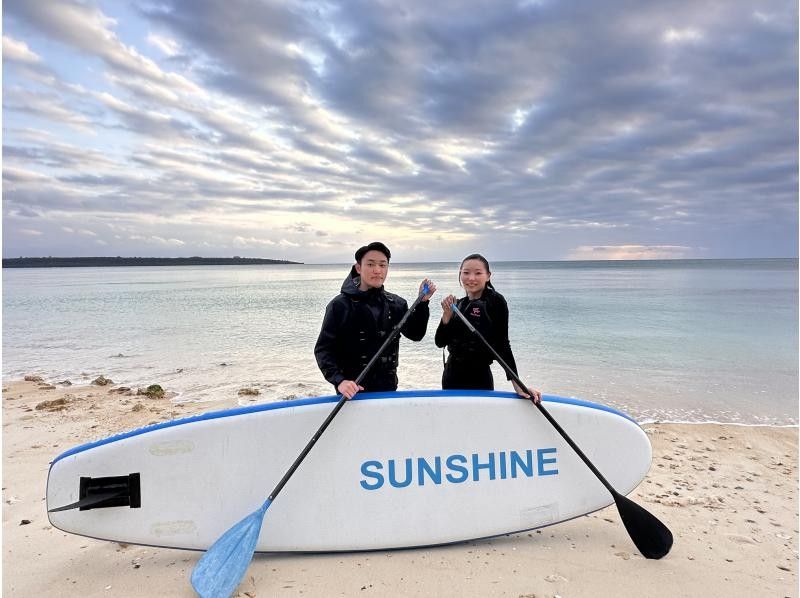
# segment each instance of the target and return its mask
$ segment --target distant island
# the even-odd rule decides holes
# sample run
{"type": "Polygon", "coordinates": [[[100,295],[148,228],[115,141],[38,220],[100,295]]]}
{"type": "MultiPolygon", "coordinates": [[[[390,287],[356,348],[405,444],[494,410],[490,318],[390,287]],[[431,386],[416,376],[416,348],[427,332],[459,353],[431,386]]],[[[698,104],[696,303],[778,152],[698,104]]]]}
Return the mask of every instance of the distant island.
{"type": "Polygon", "coordinates": [[[302,264],[302,262],[257,258],[245,258],[236,256],[232,258],[207,258],[201,257],[171,258],[121,257],[56,257],[34,258],[27,257],[13,258],[2,258],[2,268],[32,268],[55,267],[99,267],[142,266],[183,266],[206,265],[263,265],[302,264]]]}

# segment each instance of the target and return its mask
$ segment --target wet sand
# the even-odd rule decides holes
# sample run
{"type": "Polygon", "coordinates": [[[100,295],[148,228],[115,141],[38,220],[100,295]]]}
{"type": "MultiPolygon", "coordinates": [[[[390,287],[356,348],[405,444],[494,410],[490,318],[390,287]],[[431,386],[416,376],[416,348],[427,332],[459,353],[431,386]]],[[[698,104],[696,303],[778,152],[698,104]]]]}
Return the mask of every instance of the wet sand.
{"type": "MultiPolygon", "coordinates": [[[[708,424],[653,424],[644,426],[653,444],[654,458],[648,477],[629,497],[665,522],[676,537],[672,552],[661,561],[644,560],[630,540],[613,506],[588,516],[532,532],[437,548],[322,555],[257,555],[237,593],[241,596],[503,596],[516,597],[679,596],[798,596],[798,429],[708,424]]],[[[7,381],[3,385],[3,595],[80,597],[139,596],[194,596],[188,578],[201,553],[121,544],[74,536],[52,528],[46,516],[44,495],[49,461],[68,448],[144,425],[235,406],[232,402],[180,404],[117,392],[119,387],[80,386],[66,387],[39,382],[7,381]]]]}

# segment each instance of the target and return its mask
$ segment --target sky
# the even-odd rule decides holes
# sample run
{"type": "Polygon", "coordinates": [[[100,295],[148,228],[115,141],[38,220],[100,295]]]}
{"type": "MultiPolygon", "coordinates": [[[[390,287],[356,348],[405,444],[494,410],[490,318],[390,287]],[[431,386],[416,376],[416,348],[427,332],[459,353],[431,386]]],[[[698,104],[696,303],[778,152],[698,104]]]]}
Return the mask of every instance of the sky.
{"type": "Polygon", "coordinates": [[[145,1],[7,0],[3,1],[3,256],[247,256],[320,263],[350,262],[355,248],[378,239],[391,247],[394,261],[456,261],[474,251],[496,260],[630,259],[796,257],[798,253],[798,17],[796,0],[535,1],[361,1],[149,0],[145,1]]]}

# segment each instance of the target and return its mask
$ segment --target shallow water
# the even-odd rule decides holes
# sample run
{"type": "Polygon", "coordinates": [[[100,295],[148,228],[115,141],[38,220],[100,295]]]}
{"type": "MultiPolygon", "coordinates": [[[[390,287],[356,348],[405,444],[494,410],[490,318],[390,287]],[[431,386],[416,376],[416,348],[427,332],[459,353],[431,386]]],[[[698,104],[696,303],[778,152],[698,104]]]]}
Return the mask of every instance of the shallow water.
{"type": "MultiPolygon", "coordinates": [[[[493,264],[493,282],[510,304],[511,342],[522,378],[543,392],[603,403],[622,410],[641,421],[713,421],[764,424],[796,424],[798,419],[798,260],[694,260],[639,262],[510,262],[493,264]]],[[[337,292],[350,267],[344,265],[285,265],[277,266],[236,266],[3,269],[3,375],[7,380],[35,372],[53,381],[87,382],[101,374],[128,386],[159,383],[183,402],[235,397],[242,386],[259,387],[262,395],[241,403],[331,394],[314,361],[313,348],[326,304],[337,292]]],[[[443,356],[432,341],[441,310],[436,299],[432,305],[428,336],[421,342],[401,341],[400,389],[439,388],[443,356]]],[[[424,275],[436,280],[440,292],[460,295],[456,263],[392,264],[386,288],[412,300],[424,275]]],[[[493,366],[497,389],[512,389],[497,364],[493,366]]]]}

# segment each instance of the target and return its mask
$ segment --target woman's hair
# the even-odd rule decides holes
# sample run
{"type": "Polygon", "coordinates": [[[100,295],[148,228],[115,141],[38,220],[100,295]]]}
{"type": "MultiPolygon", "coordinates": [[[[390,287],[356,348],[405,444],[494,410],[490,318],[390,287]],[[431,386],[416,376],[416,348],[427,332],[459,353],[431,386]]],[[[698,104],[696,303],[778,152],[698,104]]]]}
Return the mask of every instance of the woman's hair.
{"type": "MultiPolygon", "coordinates": [[[[482,262],[488,274],[492,274],[488,260],[480,254],[475,253],[469,255],[463,259],[459,267],[459,285],[460,283],[460,272],[463,267],[464,263],[469,260],[478,260],[482,262]]],[[[491,280],[487,280],[486,286],[494,290],[494,286],[492,285],[491,280]]]]}

